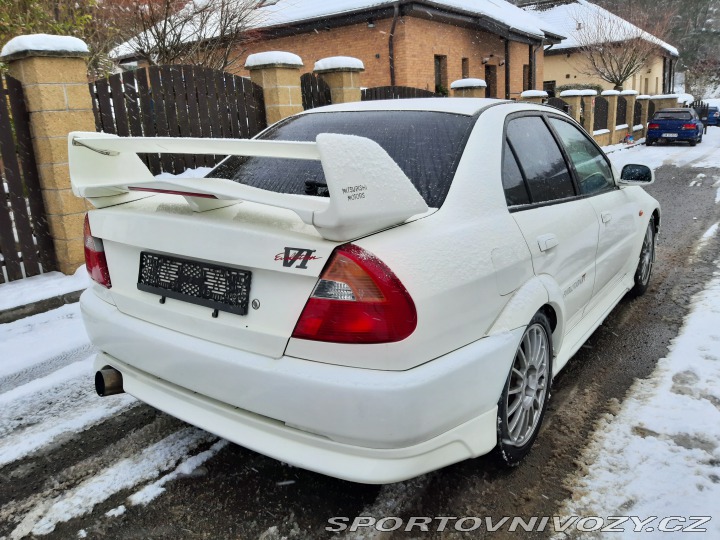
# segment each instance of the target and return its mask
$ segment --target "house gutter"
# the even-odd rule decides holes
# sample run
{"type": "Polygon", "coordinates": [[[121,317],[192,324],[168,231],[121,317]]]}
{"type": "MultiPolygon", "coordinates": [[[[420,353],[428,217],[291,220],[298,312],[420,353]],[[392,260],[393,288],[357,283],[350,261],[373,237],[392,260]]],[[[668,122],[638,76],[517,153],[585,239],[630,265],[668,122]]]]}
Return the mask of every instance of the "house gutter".
{"type": "Polygon", "coordinates": [[[388,44],[389,50],[389,58],[390,80],[390,86],[396,86],[394,55],[394,36],[398,19],[400,14],[400,1],[396,1],[393,5],[394,11],[392,25],[390,31],[388,44]]]}

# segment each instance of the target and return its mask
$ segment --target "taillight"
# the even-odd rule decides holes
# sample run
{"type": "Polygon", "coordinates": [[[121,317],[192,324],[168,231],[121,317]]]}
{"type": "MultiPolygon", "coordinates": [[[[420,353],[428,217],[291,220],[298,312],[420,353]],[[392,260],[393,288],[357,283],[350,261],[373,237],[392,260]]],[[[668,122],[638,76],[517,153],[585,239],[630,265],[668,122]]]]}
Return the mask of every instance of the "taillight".
{"type": "Polygon", "coordinates": [[[293,337],[303,339],[328,342],[366,344],[395,342],[403,340],[415,330],[417,323],[417,314],[413,300],[401,282],[389,268],[375,256],[353,244],[347,244],[337,247],[324,270],[295,327],[293,337]]]}
{"type": "Polygon", "coordinates": [[[90,277],[99,284],[107,288],[111,288],[111,282],[102,240],[93,236],[91,232],[88,215],[86,214],[84,222],[84,250],[87,270],[90,277]]]}
{"type": "Polygon", "coordinates": [[[682,127],[683,130],[696,130],[697,128],[698,127],[694,124],[684,124],[682,127]]]}
{"type": "Polygon", "coordinates": [[[648,125],[648,129],[659,129],[660,127],[660,125],[656,123],[651,123],[648,125]]]}

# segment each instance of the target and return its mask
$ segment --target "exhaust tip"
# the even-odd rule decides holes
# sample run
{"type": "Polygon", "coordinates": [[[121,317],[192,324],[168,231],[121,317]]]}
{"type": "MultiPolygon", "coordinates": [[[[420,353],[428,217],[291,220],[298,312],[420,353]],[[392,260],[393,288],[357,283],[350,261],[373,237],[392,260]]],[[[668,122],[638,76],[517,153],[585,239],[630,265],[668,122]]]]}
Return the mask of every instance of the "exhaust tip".
{"type": "Polygon", "coordinates": [[[117,370],[109,366],[95,373],[95,388],[98,395],[104,397],[124,393],[122,375],[118,370],[117,370]]]}

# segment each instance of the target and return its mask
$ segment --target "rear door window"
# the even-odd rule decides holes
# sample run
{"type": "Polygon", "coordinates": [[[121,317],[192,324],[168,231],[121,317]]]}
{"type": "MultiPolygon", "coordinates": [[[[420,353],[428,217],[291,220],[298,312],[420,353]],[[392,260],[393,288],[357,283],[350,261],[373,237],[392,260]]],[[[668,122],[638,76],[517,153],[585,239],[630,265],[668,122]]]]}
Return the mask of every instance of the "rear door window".
{"type": "MultiPolygon", "coordinates": [[[[353,111],[341,112],[314,113],[293,117],[272,127],[258,138],[267,140],[290,141],[314,141],[319,133],[334,133],[366,137],[378,143],[401,168],[430,207],[439,208],[444,201],[476,117],[448,113],[424,111],[353,111]]],[[[206,176],[230,179],[239,183],[281,193],[327,196],[322,166],[318,161],[234,156],[225,160],[206,176]]]]}

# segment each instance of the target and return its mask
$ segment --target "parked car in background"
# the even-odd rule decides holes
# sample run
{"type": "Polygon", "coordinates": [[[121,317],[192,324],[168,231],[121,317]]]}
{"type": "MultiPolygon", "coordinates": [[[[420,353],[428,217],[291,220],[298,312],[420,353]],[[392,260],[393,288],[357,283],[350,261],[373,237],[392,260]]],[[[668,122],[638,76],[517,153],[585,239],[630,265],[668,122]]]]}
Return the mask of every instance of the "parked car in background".
{"type": "Polygon", "coordinates": [[[100,133],[70,133],[69,144],[73,191],[98,207],[87,215],[85,231],[86,260],[94,284],[82,295],[81,306],[87,330],[98,350],[95,383],[100,396],[126,391],[160,409],[236,443],[294,465],[347,480],[366,483],[391,483],[490,452],[510,466],[526,457],[540,429],[553,379],[626,293],[643,294],[649,285],[660,218],[659,204],[641,188],[655,179],[649,167],[628,164],[619,175],[593,139],[566,114],[546,106],[486,99],[409,99],[341,104],[309,110],[271,126],[253,140],[120,138],[100,133]],[[230,154],[205,178],[154,178],[136,153],[230,154]]]}
{"type": "Polygon", "coordinates": [[[655,112],[653,117],[648,124],[648,129],[646,137],[646,145],[650,146],[658,142],[687,142],[692,146],[694,146],[702,141],[704,126],[695,110],[691,108],[666,108],[655,112]]]}
{"type": "Polygon", "coordinates": [[[715,106],[710,106],[708,110],[707,125],[710,126],[718,126],[720,123],[720,109],[715,106]]]}

